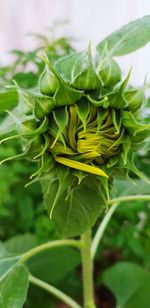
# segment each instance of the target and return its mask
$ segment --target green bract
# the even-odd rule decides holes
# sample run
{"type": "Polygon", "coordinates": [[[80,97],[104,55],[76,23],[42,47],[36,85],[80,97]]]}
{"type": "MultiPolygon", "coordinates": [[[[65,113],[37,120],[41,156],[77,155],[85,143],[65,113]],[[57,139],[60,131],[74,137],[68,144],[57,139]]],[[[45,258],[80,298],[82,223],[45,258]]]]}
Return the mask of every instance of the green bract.
{"type": "Polygon", "coordinates": [[[59,60],[53,66],[45,56],[45,69],[39,79],[38,88],[31,90],[25,90],[17,87],[20,98],[19,108],[22,115],[17,124],[19,134],[14,138],[21,138],[23,146],[23,153],[18,156],[38,162],[38,169],[31,177],[32,181],[41,180],[43,188],[45,203],[50,215],[62,237],[75,236],[82,233],[94,224],[101,210],[100,205],[106,205],[109,197],[109,187],[112,182],[114,174],[128,175],[129,170],[144,178],[134,164],[134,152],[143,146],[143,141],[147,135],[150,126],[141,122],[140,108],[144,100],[144,90],[129,87],[130,70],[125,79],[121,78],[121,70],[105,46],[104,52],[94,60],[91,55],[90,46],[87,52],[74,53],[59,60]]]}

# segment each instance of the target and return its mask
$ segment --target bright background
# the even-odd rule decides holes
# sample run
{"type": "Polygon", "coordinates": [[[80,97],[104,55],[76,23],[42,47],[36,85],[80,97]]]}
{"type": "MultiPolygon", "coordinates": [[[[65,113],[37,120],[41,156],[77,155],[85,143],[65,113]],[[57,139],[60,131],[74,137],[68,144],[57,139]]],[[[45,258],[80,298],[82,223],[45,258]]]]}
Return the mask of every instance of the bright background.
{"type": "MultiPolygon", "coordinates": [[[[45,30],[51,27],[53,23],[59,20],[68,20],[67,24],[59,29],[58,35],[67,35],[79,39],[76,43],[77,49],[82,49],[87,47],[89,40],[92,40],[93,47],[102,39],[116,29],[129,22],[142,16],[150,14],[150,0],[66,0],[0,0],[0,63],[5,64],[11,60],[10,56],[8,52],[11,49],[21,48],[26,49],[33,48],[36,44],[36,40],[31,36],[25,35],[28,33],[39,33],[44,34],[49,32],[45,30]]],[[[150,72],[150,44],[133,54],[129,55],[118,60],[121,65],[124,72],[127,72],[131,64],[133,65],[132,82],[136,84],[142,84],[144,78],[146,73],[150,72]]]]}

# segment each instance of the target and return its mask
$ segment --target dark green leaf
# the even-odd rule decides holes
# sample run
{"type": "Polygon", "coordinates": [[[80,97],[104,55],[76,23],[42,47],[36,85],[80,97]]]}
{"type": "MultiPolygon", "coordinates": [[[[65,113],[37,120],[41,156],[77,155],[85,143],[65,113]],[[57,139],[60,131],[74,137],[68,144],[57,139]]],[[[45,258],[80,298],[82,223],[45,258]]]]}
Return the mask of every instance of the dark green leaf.
{"type": "Polygon", "coordinates": [[[61,281],[80,264],[80,256],[79,252],[75,249],[68,247],[60,247],[58,248],[53,248],[53,249],[48,251],[48,250],[41,253],[33,257],[27,262],[27,266],[32,274],[41,279],[50,283],[55,284],[61,281]]]}
{"type": "Polygon", "coordinates": [[[77,185],[74,187],[70,187],[70,191],[65,191],[61,194],[56,203],[53,213],[53,220],[59,233],[61,237],[70,237],[79,235],[89,228],[93,226],[104,204],[100,188],[100,184],[94,182],[92,176],[88,176],[84,178],[79,186],[77,185]],[[88,195],[87,193],[88,190],[88,195]]]}

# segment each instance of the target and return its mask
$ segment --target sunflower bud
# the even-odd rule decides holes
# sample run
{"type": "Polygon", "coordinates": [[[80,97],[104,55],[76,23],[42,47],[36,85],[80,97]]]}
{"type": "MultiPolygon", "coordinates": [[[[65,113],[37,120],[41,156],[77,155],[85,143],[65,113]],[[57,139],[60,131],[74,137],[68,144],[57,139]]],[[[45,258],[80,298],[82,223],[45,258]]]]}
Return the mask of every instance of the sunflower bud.
{"type": "Polygon", "coordinates": [[[39,80],[39,90],[27,92],[25,103],[31,107],[29,116],[25,116],[26,108],[22,110],[25,117],[21,122],[19,129],[25,155],[38,163],[38,170],[30,177],[34,180],[42,180],[45,203],[49,213],[62,237],[79,235],[94,224],[100,212],[99,203],[106,204],[109,197],[109,189],[114,175],[119,173],[126,174],[125,170],[130,170],[139,176],[143,177],[134,164],[134,152],[142,146],[143,140],[148,135],[149,124],[141,123],[140,108],[143,101],[143,90],[132,89],[128,85],[131,69],[124,80],[121,80],[121,73],[118,65],[106,51],[101,62],[96,66],[96,61],[92,59],[90,49],[85,53],[76,53],[61,59],[53,66],[45,58],[46,67],[39,80]]]}

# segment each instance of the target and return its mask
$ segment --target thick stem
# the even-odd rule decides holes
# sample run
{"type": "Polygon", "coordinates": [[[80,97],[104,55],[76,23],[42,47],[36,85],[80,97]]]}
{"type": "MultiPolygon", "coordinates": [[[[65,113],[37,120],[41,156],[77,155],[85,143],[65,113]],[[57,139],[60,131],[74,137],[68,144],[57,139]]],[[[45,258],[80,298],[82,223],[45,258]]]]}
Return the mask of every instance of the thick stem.
{"type": "Polygon", "coordinates": [[[30,274],[29,277],[29,281],[35,285],[47,291],[52,294],[59,299],[68,305],[69,307],[74,308],[80,308],[82,307],[71,298],[67,295],[61,291],[47,283],[35,277],[30,274]]]}
{"type": "Polygon", "coordinates": [[[93,264],[91,256],[91,230],[87,230],[81,237],[81,243],[82,241],[81,251],[82,263],[83,271],[83,281],[84,299],[84,308],[94,308],[96,307],[94,301],[94,297],[93,278],[93,264]]]}

